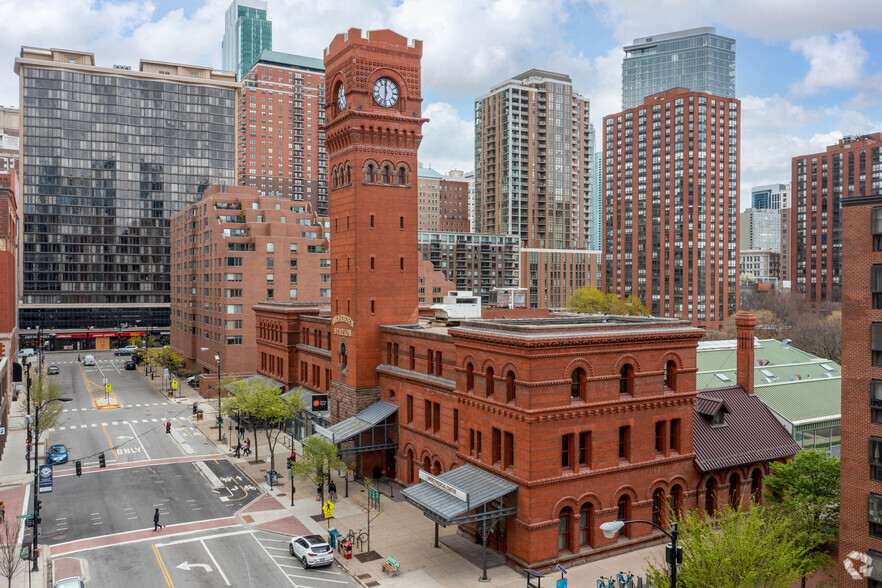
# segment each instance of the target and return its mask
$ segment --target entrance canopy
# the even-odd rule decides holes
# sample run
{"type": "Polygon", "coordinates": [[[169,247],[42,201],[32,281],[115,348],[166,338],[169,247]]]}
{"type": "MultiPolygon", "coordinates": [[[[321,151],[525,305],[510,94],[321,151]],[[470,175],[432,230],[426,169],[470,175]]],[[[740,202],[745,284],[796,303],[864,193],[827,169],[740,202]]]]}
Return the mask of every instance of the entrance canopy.
{"type": "Polygon", "coordinates": [[[418,473],[425,482],[402,489],[402,494],[406,500],[421,509],[428,518],[443,526],[480,521],[487,521],[513,515],[517,512],[517,495],[518,485],[471,464],[466,464],[434,477],[423,470],[418,473]]]}
{"type": "Polygon", "coordinates": [[[382,401],[376,401],[355,416],[335,424],[327,428],[315,426],[316,434],[339,446],[339,452],[362,452],[397,447],[397,423],[394,417],[398,409],[397,405],[382,401]]]}

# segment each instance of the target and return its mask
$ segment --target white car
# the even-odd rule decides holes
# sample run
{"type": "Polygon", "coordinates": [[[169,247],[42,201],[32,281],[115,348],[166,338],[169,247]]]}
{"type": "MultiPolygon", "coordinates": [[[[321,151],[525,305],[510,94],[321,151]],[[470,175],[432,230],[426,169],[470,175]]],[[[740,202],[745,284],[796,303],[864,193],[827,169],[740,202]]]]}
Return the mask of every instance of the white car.
{"type": "Polygon", "coordinates": [[[69,577],[58,581],[54,584],[54,588],[86,588],[82,578],[78,576],[75,577],[69,577]]]}
{"type": "Polygon", "coordinates": [[[323,537],[316,535],[310,535],[308,536],[298,536],[291,539],[289,546],[289,551],[291,555],[299,559],[304,569],[314,566],[330,565],[334,560],[334,553],[330,546],[323,537]]]}
{"type": "Polygon", "coordinates": [[[35,350],[32,348],[24,348],[19,351],[19,356],[22,357],[30,357],[35,355],[35,350]]]}

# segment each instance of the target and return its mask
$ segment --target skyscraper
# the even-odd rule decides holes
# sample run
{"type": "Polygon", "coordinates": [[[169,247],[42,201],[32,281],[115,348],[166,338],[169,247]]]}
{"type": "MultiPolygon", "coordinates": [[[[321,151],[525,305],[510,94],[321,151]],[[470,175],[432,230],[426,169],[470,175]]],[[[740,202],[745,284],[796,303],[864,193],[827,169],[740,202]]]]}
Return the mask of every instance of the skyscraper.
{"type": "Polygon", "coordinates": [[[267,20],[267,2],[263,0],[233,0],[225,15],[225,29],[222,44],[222,61],[223,69],[236,72],[237,80],[242,80],[254,64],[264,49],[272,49],[272,22],[267,20]]]}
{"type": "Polygon", "coordinates": [[[843,137],[836,145],[828,146],[825,152],[794,157],[792,161],[792,206],[790,210],[790,268],[794,291],[805,295],[811,304],[840,300],[842,280],[842,245],[841,210],[843,201],[850,198],[878,195],[882,186],[882,132],[867,135],[843,137]]]}
{"type": "Polygon", "coordinates": [[[781,210],[775,210],[750,208],[743,211],[740,216],[740,247],[742,251],[751,250],[760,250],[780,253],[781,247],[781,210]]]}
{"type": "Polygon", "coordinates": [[[598,251],[602,250],[603,244],[603,227],[604,223],[603,212],[603,159],[604,155],[602,145],[595,151],[592,184],[591,240],[589,246],[590,249],[598,251]]]}
{"type": "Polygon", "coordinates": [[[716,328],[738,310],[738,225],[740,101],[677,89],[646,98],[642,105],[604,118],[604,185],[605,291],[624,297],[632,294],[641,299],[652,315],[685,318],[697,326],[716,328]]]}
{"type": "Polygon", "coordinates": [[[623,111],[641,105],[644,98],[674,88],[681,88],[695,92],[702,92],[725,98],[735,98],[735,39],[717,35],[714,27],[704,27],[634,39],[633,45],[623,47],[626,54],[622,64],[623,111]]]}
{"type": "Polygon", "coordinates": [[[128,66],[96,67],[93,54],[76,51],[23,47],[14,67],[21,81],[22,165],[24,215],[20,320],[21,328],[114,328],[127,325],[158,326],[169,325],[170,217],[199,198],[209,184],[234,182],[235,111],[238,85],[231,74],[204,67],[141,60],[138,71],[128,66]]]}
{"type": "Polygon", "coordinates": [[[328,214],[327,155],[324,138],[325,109],[324,65],[320,59],[264,50],[243,80],[237,121],[238,125],[237,174],[239,184],[258,188],[262,195],[308,201],[316,213],[324,216],[328,214]]]}
{"type": "Polygon", "coordinates": [[[769,185],[757,186],[751,188],[752,208],[763,210],[780,210],[787,207],[787,203],[789,199],[789,184],[773,184],[769,185]]]}

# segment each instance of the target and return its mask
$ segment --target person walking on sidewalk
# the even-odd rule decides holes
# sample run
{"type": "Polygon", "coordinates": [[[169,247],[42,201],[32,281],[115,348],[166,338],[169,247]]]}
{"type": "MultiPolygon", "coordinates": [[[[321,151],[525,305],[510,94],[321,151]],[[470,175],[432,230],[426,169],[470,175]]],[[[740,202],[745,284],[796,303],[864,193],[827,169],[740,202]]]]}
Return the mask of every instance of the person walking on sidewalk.
{"type": "Polygon", "coordinates": [[[164,527],[159,522],[160,515],[158,507],[157,509],[156,507],[153,519],[154,521],[154,533],[157,529],[161,529],[164,527]]]}
{"type": "Polygon", "coordinates": [[[335,503],[337,500],[337,492],[335,483],[330,479],[328,483],[328,487],[329,499],[335,503]]]}
{"type": "Polygon", "coordinates": [[[235,448],[234,453],[234,457],[239,459],[242,448],[242,446],[241,441],[237,441],[237,445],[235,448]]]}
{"type": "Polygon", "coordinates": [[[242,451],[244,456],[249,456],[251,452],[249,443],[247,439],[246,438],[242,446],[242,451]]]}

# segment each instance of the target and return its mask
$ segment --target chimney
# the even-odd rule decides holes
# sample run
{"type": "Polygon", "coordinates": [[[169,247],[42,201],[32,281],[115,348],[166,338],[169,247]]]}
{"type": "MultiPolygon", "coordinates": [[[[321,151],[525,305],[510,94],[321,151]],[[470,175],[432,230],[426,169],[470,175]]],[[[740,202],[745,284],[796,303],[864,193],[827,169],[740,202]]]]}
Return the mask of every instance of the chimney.
{"type": "Polygon", "coordinates": [[[756,317],[751,313],[744,311],[740,311],[736,314],[735,321],[737,332],[737,382],[749,395],[754,393],[754,344],[756,317]]]}

